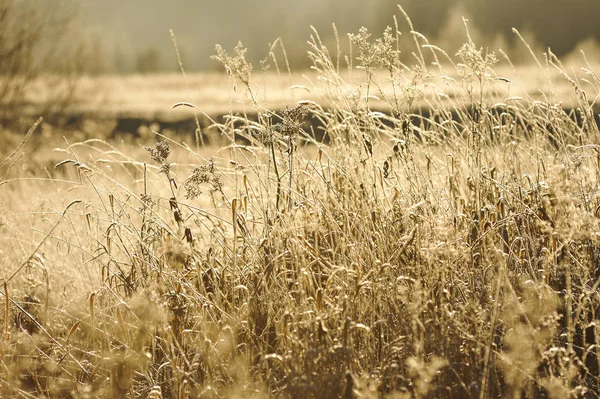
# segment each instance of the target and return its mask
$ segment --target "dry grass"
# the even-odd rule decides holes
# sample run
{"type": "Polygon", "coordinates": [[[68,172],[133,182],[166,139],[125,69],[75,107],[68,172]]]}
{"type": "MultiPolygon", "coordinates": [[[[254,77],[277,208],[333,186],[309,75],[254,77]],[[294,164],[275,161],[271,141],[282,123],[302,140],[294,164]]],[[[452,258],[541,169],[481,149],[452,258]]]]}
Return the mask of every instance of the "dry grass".
{"type": "MultiPolygon", "coordinates": [[[[238,117],[216,127],[231,145],[223,148],[191,148],[165,137],[148,149],[93,140],[61,145],[62,160],[53,169],[23,168],[36,154],[8,156],[0,167],[2,294],[3,331],[0,349],[0,391],[3,397],[131,397],[154,398],[217,397],[479,397],[598,397],[600,284],[598,186],[600,171],[599,134],[589,101],[597,96],[600,78],[588,68],[587,81],[577,80],[552,57],[539,70],[539,98],[531,98],[517,83],[498,78],[493,57],[469,42],[453,59],[452,73],[416,58],[414,65],[399,64],[393,31],[376,41],[363,32],[354,37],[353,68],[344,68],[314,33],[310,56],[315,68],[310,101],[273,113],[259,91],[260,73],[247,77],[242,53],[219,55],[237,89],[230,95],[245,98],[242,109],[259,115],[257,122],[238,117]],[[580,112],[576,116],[564,113],[554,75],[568,79],[580,112]],[[319,118],[326,129],[327,143],[316,142],[301,122],[309,118],[319,118]],[[432,113],[420,122],[416,114],[424,103],[432,113]],[[374,102],[385,104],[386,113],[376,112],[374,102]],[[250,145],[232,141],[243,136],[250,145]]],[[[421,51],[432,51],[419,36],[414,35],[421,51]]]]}

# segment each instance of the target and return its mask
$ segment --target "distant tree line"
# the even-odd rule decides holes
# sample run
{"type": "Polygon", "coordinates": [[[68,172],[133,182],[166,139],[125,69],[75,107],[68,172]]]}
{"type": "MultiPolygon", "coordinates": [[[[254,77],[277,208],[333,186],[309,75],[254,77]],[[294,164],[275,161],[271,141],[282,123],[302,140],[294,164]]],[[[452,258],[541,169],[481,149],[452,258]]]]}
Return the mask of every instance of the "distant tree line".
{"type": "MultiPolygon", "coordinates": [[[[478,45],[491,47],[494,51],[499,45],[511,55],[520,44],[510,29],[516,27],[540,50],[550,47],[559,57],[568,54],[582,42],[600,41],[597,19],[600,14],[600,0],[318,0],[295,2],[277,0],[204,2],[196,0],[180,0],[173,2],[158,0],[89,0],[79,3],[72,0],[49,0],[46,4],[52,4],[53,20],[57,19],[60,4],[69,5],[71,14],[75,3],[81,7],[79,33],[64,34],[62,51],[54,51],[56,40],[45,40],[52,54],[61,54],[52,61],[36,62],[40,67],[52,72],[77,71],[90,74],[115,73],[149,73],[179,70],[168,29],[175,31],[181,56],[188,71],[215,69],[220,66],[210,59],[217,43],[231,50],[240,39],[249,50],[248,57],[258,67],[261,60],[268,59],[269,45],[280,37],[284,43],[290,62],[295,69],[309,66],[307,41],[312,33],[311,25],[317,29],[323,42],[331,49],[336,46],[332,23],[337,27],[342,50],[347,50],[348,40],[347,33],[356,32],[364,25],[377,37],[388,26],[393,26],[395,14],[406,47],[401,47],[403,57],[410,57],[413,50],[409,29],[397,6],[399,2],[411,19],[416,30],[453,55],[466,38],[461,16],[469,18],[469,28],[478,45]]],[[[22,65],[2,53],[18,35],[10,34],[25,26],[63,26],[49,21],[21,24],[24,19],[11,12],[12,23],[4,22],[0,28],[0,75],[36,63],[23,59],[22,65]]],[[[0,11],[9,5],[12,10],[36,10],[40,3],[36,0],[0,0],[0,11]]],[[[27,34],[34,37],[40,33],[32,30],[27,34]]]]}
{"type": "MultiPolygon", "coordinates": [[[[469,23],[479,32],[489,39],[501,34],[508,43],[513,43],[516,37],[512,32],[513,27],[520,31],[529,33],[543,48],[550,47],[556,55],[565,55],[574,49],[576,45],[588,39],[600,40],[600,26],[597,19],[600,14],[600,0],[403,0],[379,0],[376,14],[369,23],[375,31],[381,31],[391,23],[391,15],[399,15],[397,3],[400,3],[412,20],[416,30],[432,38],[439,38],[447,27],[449,18],[457,14],[452,12],[458,8],[459,12],[469,19],[469,23]]],[[[339,6],[343,7],[344,1],[339,1],[339,6]]]]}
{"type": "MultiPolygon", "coordinates": [[[[477,25],[480,30],[488,34],[501,31],[510,40],[515,38],[511,33],[511,27],[532,33],[540,44],[546,47],[551,47],[554,52],[559,55],[564,55],[571,51],[578,43],[591,38],[600,40],[600,31],[597,18],[600,14],[600,1],[595,0],[462,0],[472,17],[473,23],[477,25]]],[[[431,2],[431,0],[420,0],[424,2],[431,2]]]]}
{"type": "MultiPolygon", "coordinates": [[[[542,49],[550,48],[557,56],[564,56],[570,53],[581,43],[587,41],[600,41],[600,30],[598,20],[600,13],[600,0],[397,0],[377,0],[369,2],[355,1],[354,10],[355,18],[347,18],[354,13],[335,13],[345,7],[352,7],[353,0],[329,0],[329,10],[322,13],[320,26],[324,28],[334,19],[340,32],[355,32],[362,26],[366,26],[378,35],[388,26],[393,24],[392,16],[396,15],[402,32],[407,35],[408,29],[398,7],[398,2],[410,17],[415,30],[423,34],[432,41],[458,48],[466,38],[462,23],[461,16],[467,17],[470,26],[481,46],[500,42],[512,48],[521,45],[511,28],[516,28],[528,38],[533,46],[542,49]],[[458,26],[461,32],[450,31],[458,26]]],[[[294,15],[284,15],[288,18],[294,18],[294,15]]],[[[325,35],[331,32],[324,29],[325,35]]]]}

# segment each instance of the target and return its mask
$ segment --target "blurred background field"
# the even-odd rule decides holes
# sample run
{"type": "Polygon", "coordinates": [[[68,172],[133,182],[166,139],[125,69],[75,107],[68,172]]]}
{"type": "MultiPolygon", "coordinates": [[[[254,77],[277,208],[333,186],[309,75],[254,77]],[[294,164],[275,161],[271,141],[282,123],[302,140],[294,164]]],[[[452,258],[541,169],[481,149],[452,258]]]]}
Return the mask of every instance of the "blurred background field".
{"type": "MultiPolygon", "coordinates": [[[[195,1],[182,1],[172,4],[155,1],[92,1],[50,0],[46,2],[3,0],[0,34],[0,121],[5,128],[15,127],[15,120],[25,116],[28,123],[40,115],[56,125],[74,119],[95,119],[104,122],[125,117],[146,119],[149,123],[191,119],[189,110],[170,111],[171,105],[181,101],[191,101],[212,117],[232,111],[242,111],[248,99],[243,91],[234,91],[236,83],[227,78],[219,63],[212,59],[217,43],[230,50],[241,40],[248,50],[244,57],[255,67],[252,84],[265,107],[279,109],[300,99],[315,99],[315,94],[306,90],[310,85],[314,90],[317,76],[310,68],[307,42],[316,29],[322,44],[341,55],[332,54],[349,86],[356,87],[364,82],[364,74],[349,65],[351,48],[348,36],[364,26],[374,35],[380,35],[388,25],[398,32],[397,58],[408,67],[417,61],[415,44],[411,29],[423,35],[420,45],[430,44],[442,49],[453,59],[466,38],[463,17],[468,19],[469,34],[476,44],[497,54],[496,74],[515,83],[516,87],[506,88],[507,95],[540,98],[540,90],[550,78],[556,86],[545,88],[557,94],[567,109],[577,102],[570,83],[550,66],[542,74],[532,55],[542,60],[550,47],[566,67],[582,77],[583,49],[587,62],[594,66],[600,62],[599,34],[594,18],[600,6],[593,0],[579,0],[573,2],[505,1],[439,0],[405,1],[401,5],[412,20],[412,29],[392,0],[305,2],[243,1],[211,4],[195,1]],[[181,66],[185,68],[188,77],[182,77],[181,66]]],[[[427,89],[452,98],[452,89],[438,78],[427,89]]],[[[389,89],[389,78],[385,75],[378,81],[384,91],[389,89]]],[[[436,61],[432,50],[423,52],[427,64],[436,61]]],[[[447,78],[457,79],[455,68],[448,68],[447,78]]],[[[439,55],[439,62],[450,67],[449,58],[439,55]]]]}

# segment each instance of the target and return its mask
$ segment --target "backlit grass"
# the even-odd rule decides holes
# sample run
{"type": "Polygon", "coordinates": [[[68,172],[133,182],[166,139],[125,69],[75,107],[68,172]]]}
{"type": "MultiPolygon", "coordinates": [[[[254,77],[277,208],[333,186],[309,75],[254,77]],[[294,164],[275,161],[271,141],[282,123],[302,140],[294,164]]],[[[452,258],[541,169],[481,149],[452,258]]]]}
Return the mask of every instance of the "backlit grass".
{"type": "MultiPolygon", "coordinates": [[[[598,397],[600,338],[598,322],[600,271],[598,176],[600,172],[599,133],[591,101],[597,96],[600,79],[589,65],[577,76],[550,53],[538,57],[539,95],[533,97],[517,82],[495,73],[500,55],[481,49],[469,39],[457,54],[448,54],[414,33],[415,48],[397,48],[397,27],[376,38],[364,30],[350,37],[353,54],[341,54],[322,45],[316,30],[308,43],[315,76],[289,107],[271,109],[260,92],[260,70],[250,73],[243,52],[218,51],[234,95],[244,99],[225,122],[214,126],[225,146],[200,148],[191,133],[185,143],[159,134],[145,147],[96,139],[79,142],[62,141],[55,153],[61,159],[51,167],[35,160],[52,150],[50,146],[20,155],[28,145],[4,156],[0,168],[0,225],[3,329],[0,350],[0,391],[3,397],[111,397],[174,398],[197,397],[474,397],[598,397]],[[564,112],[558,78],[568,82],[572,113],[564,112]],[[398,51],[413,51],[415,62],[407,66],[399,62],[398,51]],[[310,130],[309,120],[318,120],[325,137],[310,130]]],[[[202,104],[183,103],[177,111],[207,113],[202,104]]],[[[290,79],[282,66],[280,80],[290,79]]]]}

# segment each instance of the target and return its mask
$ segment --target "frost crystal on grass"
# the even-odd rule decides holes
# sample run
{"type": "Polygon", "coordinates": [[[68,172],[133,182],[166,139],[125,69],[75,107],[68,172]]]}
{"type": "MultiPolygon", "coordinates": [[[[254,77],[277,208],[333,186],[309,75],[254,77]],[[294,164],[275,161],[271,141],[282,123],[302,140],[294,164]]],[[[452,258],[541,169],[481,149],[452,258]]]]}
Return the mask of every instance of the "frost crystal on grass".
{"type": "Polygon", "coordinates": [[[196,166],[189,177],[184,182],[184,187],[186,191],[186,199],[196,199],[202,192],[199,185],[206,184],[210,184],[212,192],[221,191],[222,187],[221,176],[215,174],[215,167],[214,163],[211,159],[208,164],[196,166]]]}
{"type": "Polygon", "coordinates": [[[156,143],[154,147],[144,147],[150,154],[151,159],[152,159],[158,163],[161,164],[165,163],[170,154],[170,147],[167,141],[162,141],[156,143]]]}

